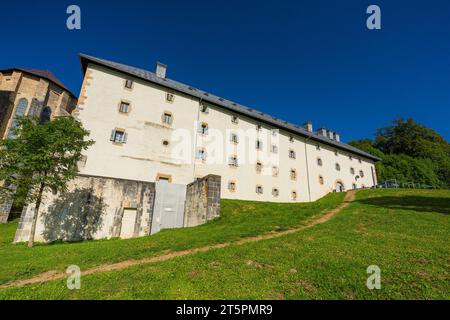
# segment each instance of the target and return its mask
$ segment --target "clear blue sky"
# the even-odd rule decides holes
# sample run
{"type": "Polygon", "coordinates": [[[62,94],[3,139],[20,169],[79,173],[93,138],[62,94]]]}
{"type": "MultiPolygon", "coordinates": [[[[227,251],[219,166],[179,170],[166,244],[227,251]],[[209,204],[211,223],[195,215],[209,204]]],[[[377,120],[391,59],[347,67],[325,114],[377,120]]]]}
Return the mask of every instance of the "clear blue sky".
{"type": "Polygon", "coordinates": [[[450,0],[411,1],[320,0],[274,1],[174,1],[46,1],[2,1],[2,47],[0,51],[0,68],[13,67],[24,67],[50,70],[78,95],[82,79],[78,56],[80,52],[152,70],[157,60],[168,64],[168,77],[227,98],[298,124],[311,119],[315,127],[324,126],[340,132],[344,141],[373,136],[375,129],[387,125],[396,117],[412,117],[417,121],[431,127],[450,141],[450,0]],[[82,31],[69,31],[66,27],[66,7],[71,4],[79,4],[82,12],[82,31]],[[382,31],[369,31],[366,27],[366,8],[371,4],[378,4],[382,11],[382,31]]]}

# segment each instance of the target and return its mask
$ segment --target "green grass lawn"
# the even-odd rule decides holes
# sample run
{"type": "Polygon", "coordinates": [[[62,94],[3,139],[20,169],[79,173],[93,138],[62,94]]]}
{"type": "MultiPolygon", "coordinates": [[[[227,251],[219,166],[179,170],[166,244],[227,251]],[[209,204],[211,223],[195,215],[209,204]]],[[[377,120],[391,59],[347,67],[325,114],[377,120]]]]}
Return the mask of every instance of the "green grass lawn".
{"type": "MultiPolygon", "coordinates": [[[[70,291],[63,280],[18,288],[0,289],[0,299],[276,299],[450,299],[450,191],[400,190],[368,190],[357,193],[357,200],[328,222],[294,234],[235,247],[218,249],[157,263],[132,267],[117,271],[83,276],[81,290],[70,291]],[[366,286],[368,265],[378,265],[381,269],[381,290],[368,290],[366,286]]],[[[16,263],[9,253],[16,251],[15,256],[26,255],[27,259],[19,258],[33,266],[33,257],[42,270],[54,263],[61,268],[69,263],[84,266],[98,264],[91,260],[91,254],[104,261],[117,260],[118,256],[110,252],[135,248],[137,256],[144,257],[146,245],[150,255],[168,248],[178,251],[186,240],[202,242],[183,246],[194,246],[247,236],[300,224],[311,216],[327,207],[332,207],[342,200],[342,195],[333,194],[315,204],[287,205],[224,201],[223,218],[207,225],[192,229],[167,231],[153,237],[123,241],[118,240],[82,243],[72,245],[62,244],[35,247],[37,253],[27,253],[24,246],[12,246],[2,238],[1,256],[8,260],[7,265],[16,263]],[[104,257],[97,251],[109,249],[104,257]],[[82,254],[82,246],[86,246],[88,253],[82,254]],[[124,243],[131,243],[125,249],[124,243]]],[[[5,267],[2,260],[2,279],[17,278],[11,271],[12,266],[5,267]]],[[[24,261],[16,264],[24,269],[24,261]]],[[[134,254],[122,253],[122,258],[134,254]]]]}
{"type": "Polygon", "coordinates": [[[74,264],[79,266],[83,270],[101,264],[131,259],[139,259],[154,256],[169,251],[176,251],[205,246],[211,244],[237,240],[246,237],[293,228],[301,225],[308,219],[340,204],[344,198],[344,194],[331,194],[315,203],[301,204],[286,204],[240,201],[222,200],[221,217],[205,225],[193,228],[166,230],[152,236],[126,240],[117,239],[98,241],[89,241],[77,243],[56,243],[48,245],[38,244],[30,249],[24,244],[12,244],[17,222],[4,225],[0,225],[0,284],[19,279],[28,278],[34,275],[51,270],[55,270],[64,272],[67,267],[74,264]]]}

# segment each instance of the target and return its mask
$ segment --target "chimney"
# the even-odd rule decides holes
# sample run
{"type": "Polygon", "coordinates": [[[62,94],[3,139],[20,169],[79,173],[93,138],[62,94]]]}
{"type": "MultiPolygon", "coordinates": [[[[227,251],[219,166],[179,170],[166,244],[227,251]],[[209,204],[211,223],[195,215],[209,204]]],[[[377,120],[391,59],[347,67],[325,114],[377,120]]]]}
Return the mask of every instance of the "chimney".
{"type": "Polygon", "coordinates": [[[331,140],[335,139],[334,138],[334,134],[331,130],[329,131],[328,132],[328,138],[331,140]]]}
{"type": "Polygon", "coordinates": [[[317,134],[321,136],[327,137],[327,129],[323,128],[319,128],[321,129],[318,129],[317,134]]]}
{"type": "Polygon", "coordinates": [[[309,132],[313,132],[313,127],[312,122],[308,121],[309,122],[304,123],[303,127],[309,132]]]}
{"type": "Polygon", "coordinates": [[[161,78],[166,78],[167,65],[163,64],[164,63],[157,62],[156,65],[156,75],[161,78]]]}
{"type": "Polygon", "coordinates": [[[339,133],[335,132],[334,135],[334,140],[337,140],[335,141],[340,142],[340,137],[339,133]]]}

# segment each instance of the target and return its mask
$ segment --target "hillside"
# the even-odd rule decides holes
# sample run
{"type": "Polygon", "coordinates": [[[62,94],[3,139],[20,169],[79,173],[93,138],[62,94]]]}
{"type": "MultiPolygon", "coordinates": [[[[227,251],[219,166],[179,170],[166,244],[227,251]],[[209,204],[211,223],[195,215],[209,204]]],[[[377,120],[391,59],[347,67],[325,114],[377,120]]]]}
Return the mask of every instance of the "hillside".
{"type": "MultiPolygon", "coordinates": [[[[324,298],[361,299],[423,299],[450,298],[448,290],[450,246],[448,240],[450,233],[450,191],[397,190],[369,190],[357,192],[355,200],[328,221],[285,235],[242,244],[216,248],[162,261],[138,265],[107,272],[98,272],[82,277],[82,289],[71,291],[66,288],[64,279],[21,287],[0,289],[0,299],[28,298],[43,299],[221,299],[320,299],[324,298]],[[366,268],[374,264],[381,268],[381,290],[368,290],[366,286],[366,268]]],[[[223,218],[198,228],[164,231],[157,235],[140,239],[99,241],[70,244],[38,245],[30,250],[22,245],[9,245],[15,224],[0,226],[1,241],[0,252],[3,262],[0,268],[0,282],[4,284],[13,280],[28,278],[45,271],[54,270],[63,271],[69,264],[79,264],[82,270],[104,263],[121,261],[130,258],[137,259],[262,235],[275,234],[281,231],[307,225],[309,221],[316,220],[340,204],[344,195],[332,194],[318,202],[310,204],[273,204],[223,200],[223,218]]]]}

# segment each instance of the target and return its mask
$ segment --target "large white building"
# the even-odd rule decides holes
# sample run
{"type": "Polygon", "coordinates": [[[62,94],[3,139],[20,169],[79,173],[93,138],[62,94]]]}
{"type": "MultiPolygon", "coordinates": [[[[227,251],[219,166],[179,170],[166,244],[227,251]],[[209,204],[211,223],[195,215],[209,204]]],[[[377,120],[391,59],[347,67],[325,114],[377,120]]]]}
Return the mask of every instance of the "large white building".
{"type": "Polygon", "coordinates": [[[210,173],[221,176],[221,198],[284,202],[301,202],[314,201],[330,192],[376,186],[375,162],[378,158],[341,142],[338,134],[323,129],[313,132],[312,125],[298,126],[167,78],[165,65],[157,64],[156,73],[81,54],[84,79],[75,115],[91,133],[89,137],[97,142],[85,153],[84,161],[80,165],[81,174],[152,182],[162,180],[180,184],[187,184],[210,173]]]}

